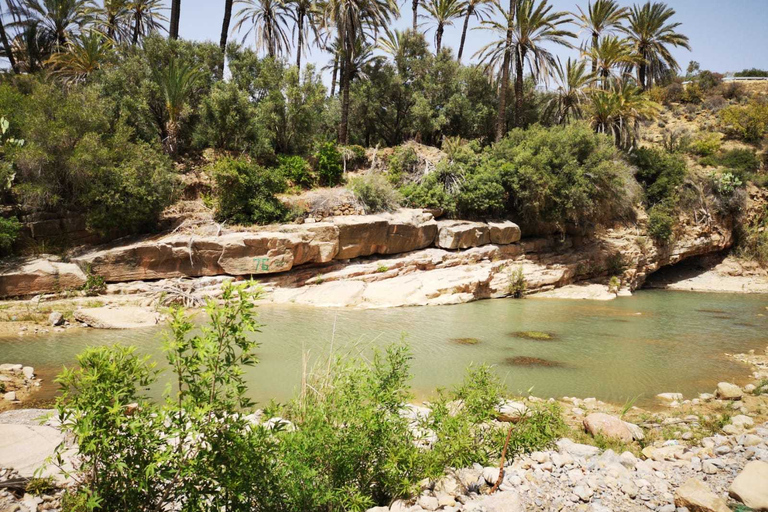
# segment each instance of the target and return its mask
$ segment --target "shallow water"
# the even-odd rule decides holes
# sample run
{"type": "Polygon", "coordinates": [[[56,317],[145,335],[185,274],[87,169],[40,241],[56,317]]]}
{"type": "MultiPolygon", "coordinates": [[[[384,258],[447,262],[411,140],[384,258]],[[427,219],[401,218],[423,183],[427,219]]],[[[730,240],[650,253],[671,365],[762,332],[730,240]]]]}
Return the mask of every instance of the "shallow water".
{"type": "MultiPolygon", "coordinates": [[[[260,319],[265,325],[258,336],[260,365],[247,370],[251,396],[262,404],[272,398],[282,401],[290,398],[300,383],[303,351],[309,351],[311,362],[330,353],[370,353],[373,346],[383,347],[405,335],[413,351],[413,388],[419,397],[428,397],[438,387],[447,387],[460,382],[469,363],[492,363],[511,391],[542,396],[591,396],[619,403],[640,395],[639,403],[650,403],[658,392],[682,392],[688,397],[713,390],[719,380],[743,381],[749,377],[745,367],[727,358],[724,354],[765,348],[768,342],[768,295],[708,294],[649,290],[608,302],[527,298],[523,300],[489,300],[451,306],[364,310],[338,310],[289,306],[260,306],[260,319]],[[553,339],[539,340],[520,334],[526,331],[541,331],[551,334],[553,339]],[[477,338],[478,343],[460,343],[459,338],[477,338]]],[[[54,392],[49,379],[65,364],[72,364],[84,346],[115,343],[132,344],[162,360],[162,327],[127,331],[82,330],[39,336],[0,338],[0,361],[33,365],[46,381],[45,393],[54,392]]]]}

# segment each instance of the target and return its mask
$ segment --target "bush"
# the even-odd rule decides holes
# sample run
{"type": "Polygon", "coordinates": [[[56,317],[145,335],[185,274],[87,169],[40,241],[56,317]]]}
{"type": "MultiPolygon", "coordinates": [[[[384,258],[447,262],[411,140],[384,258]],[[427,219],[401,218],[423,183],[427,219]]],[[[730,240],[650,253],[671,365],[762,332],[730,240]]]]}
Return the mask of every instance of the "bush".
{"type": "Polygon", "coordinates": [[[356,145],[350,145],[348,146],[342,146],[339,148],[343,158],[345,170],[354,170],[362,168],[367,162],[366,150],[362,146],[356,145]]]}
{"type": "Polygon", "coordinates": [[[649,219],[648,222],[648,232],[651,237],[660,242],[665,243],[671,240],[674,228],[677,222],[675,209],[667,204],[663,203],[659,203],[650,208],[648,212],[649,219]]]}
{"type": "Polygon", "coordinates": [[[453,215],[456,211],[456,197],[454,193],[446,188],[445,180],[441,180],[441,174],[438,170],[428,174],[422,179],[420,183],[410,183],[400,188],[400,192],[403,196],[407,205],[412,207],[433,209],[440,210],[449,215],[453,215]]]}
{"type": "Polygon", "coordinates": [[[754,151],[750,149],[733,149],[726,152],[718,159],[718,163],[725,168],[735,171],[739,176],[743,177],[758,171],[761,164],[760,159],[754,151]]]}
{"type": "Polygon", "coordinates": [[[326,186],[335,186],[341,183],[343,175],[343,166],[342,157],[335,143],[330,142],[320,144],[314,156],[316,163],[316,170],[322,184],[326,186]]]}
{"type": "Polygon", "coordinates": [[[14,217],[4,218],[6,217],[0,217],[0,255],[6,255],[11,252],[21,229],[21,223],[14,217]]]}
{"type": "Polygon", "coordinates": [[[749,69],[745,69],[739,72],[734,73],[734,77],[768,77],[768,71],[760,69],[754,68],[749,69]]]}
{"type": "Polygon", "coordinates": [[[768,103],[755,100],[744,106],[736,105],[727,107],[720,111],[719,115],[721,124],[724,131],[729,135],[748,142],[755,143],[760,142],[768,131],[768,103]]]}
{"type": "Polygon", "coordinates": [[[394,149],[387,162],[387,166],[388,178],[391,183],[396,184],[401,183],[404,177],[413,174],[418,163],[418,157],[414,148],[409,145],[404,145],[394,149]]]}
{"type": "Polygon", "coordinates": [[[307,160],[300,156],[278,155],[278,172],[293,185],[304,188],[311,188],[316,182],[316,177],[313,175],[311,167],[307,160]]]}
{"type": "Polygon", "coordinates": [[[655,205],[669,198],[673,197],[686,178],[688,171],[684,159],[680,156],[656,149],[639,148],[632,154],[632,163],[637,166],[636,177],[645,190],[646,202],[649,206],[655,205]]]}
{"type": "Polygon", "coordinates": [[[215,183],[216,207],[216,215],[219,220],[228,221],[238,224],[267,224],[289,220],[289,209],[276,198],[275,194],[284,192],[287,186],[284,177],[273,169],[266,169],[243,158],[226,158],[221,159],[214,164],[211,170],[215,183]]]}
{"type": "Polygon", "coordinates": [[[503,215],[507,201],[507,193],[503,185],[501,175],[488,167],[481,167],[467,177],[462,186],[461,191],[456,198],[457,210],[462,217],[472,218],[485,217],[491,217],[503,215]]]}
{"type": "Polygon", "coordinates": [[[717,133],[710,132],[710,133],[703,134],[696,138],[689,146],[691,152],[696,155],[704,157],[713,155],[719,151],[722,145],[721,136],[717,133]]]}
{"type": "Polygon", "coordinates": [[[366,213],[375,213],[385,211],[391,211],[397,209],[401,203],[401,199],[400,195],[384,177],[378,174],[365,174],[367,175],[357,177],[351,180],[350,187],[358,199],[363,203],[366,213]]]}
{"type": "Polygon", "coordinates": [[[712,173],[711,177],[715,191],[723,197],[728,197],[732,196],[736,189],[742,186],[742,182],[739,177],[735,175],[730,171],[726,171],[721,173],[712,173]]]}
{"type": "Polygon", "coordinates": [[[740,99],[745,96],[746,93],[741,83],[735,82],[729,82],[721,85],[720,88],[720,93],[722,97],[727,100],[736,100],[740,99]]]}
{"type": "Polygon", "coordinates": [[[697,82],[693,82],[685,85],[679,100],[683,103],[694,104],[700,104],[703,99],[703,93],[702,88],[697,82]]]}
{"type": "Polygon", "coordinates": [[[748,223],[742,226],[738,234],[738,251],[740,256],[759,262],[762,266],[768,266],[768,208],[764,208],[762,213],[756,216],[748,223]]]}

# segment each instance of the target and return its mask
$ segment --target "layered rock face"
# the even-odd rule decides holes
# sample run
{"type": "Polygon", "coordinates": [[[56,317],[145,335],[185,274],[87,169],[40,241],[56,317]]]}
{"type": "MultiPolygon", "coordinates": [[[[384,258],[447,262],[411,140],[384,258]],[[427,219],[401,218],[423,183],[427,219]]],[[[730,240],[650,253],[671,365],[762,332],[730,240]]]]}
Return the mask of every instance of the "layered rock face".
{"type": "Polygon", "coordinates": [[[4,297],[11,296],[24,296],[36,294],[42,291],[49,292],[62,291],[81,287],[85,284],[86,276],[77,264],[60,262],[57,257],[46,257],[41,259],[13,261],[4,265],[0,268],[0,296],[4,297]]]}

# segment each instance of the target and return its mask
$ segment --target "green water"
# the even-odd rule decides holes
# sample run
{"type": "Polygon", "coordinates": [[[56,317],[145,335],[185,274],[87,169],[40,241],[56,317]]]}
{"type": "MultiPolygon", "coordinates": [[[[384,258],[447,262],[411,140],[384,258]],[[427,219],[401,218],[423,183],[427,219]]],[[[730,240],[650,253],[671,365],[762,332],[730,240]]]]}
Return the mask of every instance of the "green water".
{"type": "MultiPolygon", "coordinates": [[[[682,392],[688,397],[713,390],[719,380],[743,381],[749,377],[746,368],[723,355],[755,349],[763,350],[768,344],[768,296],[692,293],[664,291],[640,291],[634,296],[607,302],[526,298],[522,300],[490,300],[452,306],[365,310],[339,310],[290,306],[260,306],[260,320],[266,325],[258,336],[260,364],[247,371],[252,397],[263,404],[270,399],[285,400],[292,395],[301,381],[302,351],[309,351],[311,361],[325,356],[330,352],[370,355],[373,346],[384,346],[406,336],[413,350],[412,385],[419,398],[428,397],[434,389],[459,383],[469,363],[492,363],[511,391],[524,393],[531,388],[535,396],[590,396],[619,403],[640,394],[640,403],[650,403],[659,392],[682,392]],[[510,335],[520,331],[541,331],[553,334],[553,340],[538,340],[510,335]],[[517,358],[538,358],[551,366],[510,364],[517,358]],[[472,345],[458,343],[455,338],[476,338],[480,342],[472,345]]],[[[33,365],[49,384],[43,394],[54,392],[49,380],[63,364],[71,364],[84,346],[116,343],[133,344],[161,359],[162,327],[127,331],[82,330],[47,335],[0,338],[0,361],[33,365]]]]}

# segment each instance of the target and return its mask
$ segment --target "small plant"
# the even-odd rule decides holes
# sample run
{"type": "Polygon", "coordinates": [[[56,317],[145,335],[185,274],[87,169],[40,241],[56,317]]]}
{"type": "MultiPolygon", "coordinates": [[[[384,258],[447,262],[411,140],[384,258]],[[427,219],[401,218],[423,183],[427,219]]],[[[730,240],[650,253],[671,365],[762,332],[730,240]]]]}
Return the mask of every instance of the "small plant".
{"type": "Polygon", "coordinates": [[[527,283],[522,266],[520,266],[515,269],[510,271],[509,276],[510,281],[507,292],[509,295],[516,299],[523,298],[527,289],[527,283]]]}
{"type": "Polygon", "coordinates": [[[376,270],[377,273],[383,273],[388,271],[389,269],[386,265],[382,264],[379,264],[376,270]]]}
{"type": "Polygon", "coordinates": [[[721,173],[714,172],[709,175],[713,183],[713,186],[717,193],[724,197],[728,197],[732,196],[736,189],[742,186],[742,181],[730,171],[725,171],[721,173]]]}
{"type": "Polygon", "coordinates": [[[605,265],[605,269],[609,275],[613,275],[614,276],[623,274],[626,269],[628,265],[622,253],[621,252],[617,252],[610,255],[607,259],[605,265]]]}
{"type": "Polygon", "coordinates": [[[612,276],[609,281],[608,288],[609,293],[618,294],[620,290],[621,286],[621,282],[620,278],[616,276],[612,276]]]}
{"type": "Polygon", "coordinates": [[[632,398],[627,400],[623,406],[619,417],[624,419],[624,417],[634,405],[637,401],[637,400],[643,395],[639,394],[632,398]]]}
{"type": "Polygon", "coordinates": [[[366,213],[375,213],[385,211],[392,211],[399,207],[402,200],[401,196],[385,178],[378,174],[365,174],[367,175],[357,177],[351,180],[350,187],[358,199],[364,205],[366,213]]]}
{"type": "Polygon", "coordinates": [[[26,492],[35,496],[40,496],[56,490],[57,488],[53,477],[39,477],[30,479],[26,487],[26,492]]]}
{"type": "Polygon", "coordinates": [[[768,394],[768,379],[763,379],[758,382],[758,383],[753,391],[753,394],[757,396],[764,394],[768,394]]]}
{"type": "Polygon", "coordinates": [[[10,253],[18,237],[21,227],[21,223],[15,217],[5,218],[0,216],[0,255],[6,255],[10,253]]]}
{"type": "Polygon", "coordinates": [[[92,268],[89,264],[85,269],[86,279],[85,284],[81,288],[85,295],[91,297],[100,295],[106,292],[106,284],[105,279],[101,276],[93,273],[92,268]]]}
{"type": "Polygon", "coordinates": [[[661,203],[652,207],[648,213],[648,232],[651,237],[660,242],[665,243],[670,241],[673,235],[676,219],[673,209],[665,204],[661,203]]]}
{"type": "Polygon", "coordinates": [[[691,142],[689,147],[691,152],[696,155],[704,157],[716,154],[720,149],[722,145],[720,134],[711,132],[699,136],[691,142]]]}
{"type": "Polygon", "coordinates": [[[415,170],[419,160],[415,150],[409,145],[396,147],[387,162],[387,170],[388,180],[394,184],[398,184],[402,182],[404,176],[412,174],[415,170]]]}
{"type": "Polygon", "coordinates": [[[329,141],[324,143],[320,144],[314,156],[316,163],[316,170],[322,184],[326,186],[335,186],[341,183],[343,175],[343,167],[342,156],[335,143],[329,141]]]}

